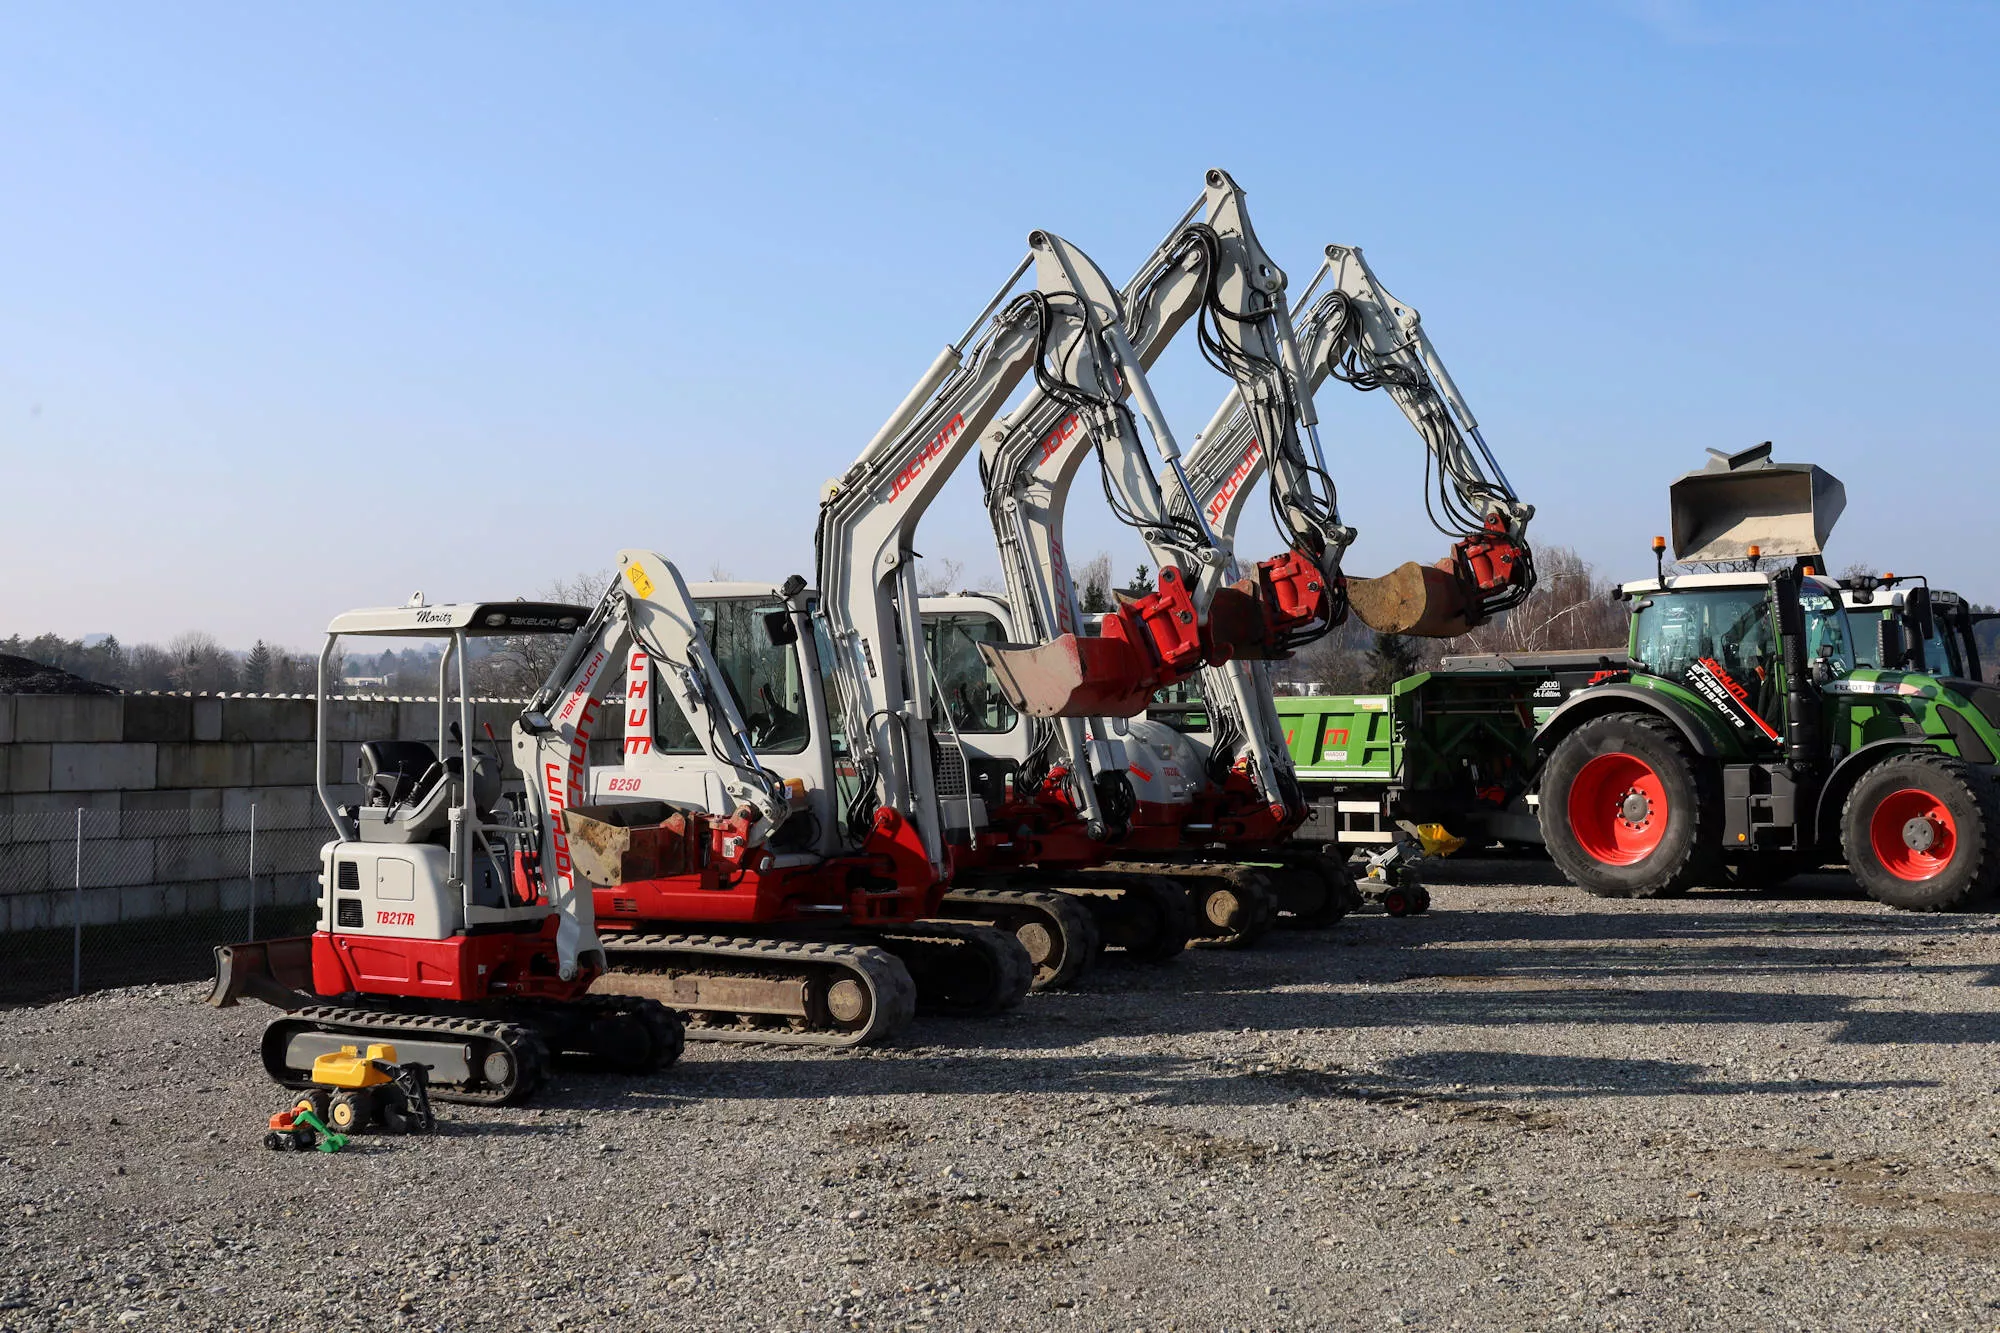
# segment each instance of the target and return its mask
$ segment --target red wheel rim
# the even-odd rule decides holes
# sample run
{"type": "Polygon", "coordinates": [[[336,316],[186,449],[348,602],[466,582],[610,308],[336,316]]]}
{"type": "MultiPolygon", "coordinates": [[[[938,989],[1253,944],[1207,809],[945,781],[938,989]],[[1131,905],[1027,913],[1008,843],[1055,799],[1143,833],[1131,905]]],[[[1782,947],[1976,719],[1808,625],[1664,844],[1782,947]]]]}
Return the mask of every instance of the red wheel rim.
{"type": "Polygon", "coordinates": [[[1870,847],[1878,862],[1894,876],[1907,881],[1923,881],[1936,877],[1950,865],[1956,850],[1956,824],[1949,811],[1937,795],[1917,788],[1902,788],[1881,799],[1869,818],[1870,847]]]}
{"type": "Polygon", "coordinates": [[[1584,765],[1569,789],[1567,813],[1571,830],[1583,852],[1602,864],[1630,865],[1641,861],[1661,845],[1670,817],[1662,781],[1653,768],[1637,756],[1620,752],[1597,756],[1584,765]]]}

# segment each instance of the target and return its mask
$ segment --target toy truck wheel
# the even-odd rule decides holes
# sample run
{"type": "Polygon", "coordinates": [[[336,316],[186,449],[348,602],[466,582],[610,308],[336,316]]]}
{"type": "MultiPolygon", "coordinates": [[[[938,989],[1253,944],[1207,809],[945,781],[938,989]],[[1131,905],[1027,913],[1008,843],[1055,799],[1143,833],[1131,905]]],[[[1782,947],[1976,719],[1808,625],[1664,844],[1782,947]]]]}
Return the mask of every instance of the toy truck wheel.
{"type": "Polygon", "coordinates": [[[1714,876],[1721,809],[1714,771],[1692,754],[1669,722],[1643,713],[1616,713],[1583,723],[1558,743],[1542,779],[1539,821],[1548,852],[1569,880],[1599,897],[1652,898],[1678,895],[1714,876]]]}
{"type": "Polygon", "coordinates": [[[1899,909],[1923,911],[1959,910],[1984,904],[1992,897],[2000,877],[2000,793],[1991,777],[1959,760],[1932,752],[1891,757],[1861,776],[1850,793],[1843,812],[1842,839],[1850,870],[1872,898],[1899,909]]]}
{"type": "Polygon", "coordinates": [[[329,1128],[340,1134],[351,1134],[365,1128],[370,1118],[368,1100],[365,1092],[344,1090],[333,1095],[328,1106],[325,1121],[329,1128]]]}

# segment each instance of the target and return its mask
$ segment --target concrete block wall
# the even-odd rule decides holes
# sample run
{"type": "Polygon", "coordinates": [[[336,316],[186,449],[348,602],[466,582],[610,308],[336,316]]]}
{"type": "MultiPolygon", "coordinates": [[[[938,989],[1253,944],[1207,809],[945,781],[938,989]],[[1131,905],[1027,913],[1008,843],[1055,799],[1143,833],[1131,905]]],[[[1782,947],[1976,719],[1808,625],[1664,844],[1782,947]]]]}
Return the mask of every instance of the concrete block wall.
{"type": "MultiPolygon", "coordinates": [[[[255,805],[259,906],[307,903],[317,896],[318,847],[333,834],[314,790],[315,702],[311,697],[162,695],[77,696],[0,694],[0,932],[70,925],[78,906],[78,810],[82,810],[81,905],[86,925],[246,908],[250,898],[249,828],[255,805]]],[[[327,717],[333,799],[340,804],[361,799],[355,779],[362,741],[396,739],[436,742],[435,700],[361,697],[330,702],[327,717]]],[[[511,730],[521,702],[493,700],[474,705],[474,738],[483,741],[490,725],[512,780],[511,730]]],[[[593,763],[618,763],[619,742],[614,739],[593,744],[593,763]]],[[[613,704],[599,734],[619,735],[617,705],[613,704]]]]}

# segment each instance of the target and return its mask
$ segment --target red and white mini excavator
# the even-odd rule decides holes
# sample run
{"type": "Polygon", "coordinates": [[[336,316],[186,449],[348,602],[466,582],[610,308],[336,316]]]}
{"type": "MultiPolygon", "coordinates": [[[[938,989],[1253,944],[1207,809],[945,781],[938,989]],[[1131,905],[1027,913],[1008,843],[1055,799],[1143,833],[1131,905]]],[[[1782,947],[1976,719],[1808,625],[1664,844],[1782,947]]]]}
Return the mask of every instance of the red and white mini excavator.
{"type": "MultiPolygon", "coordinates": [[[[419,597],[405,607],[352,611],[334,619],[320,660],[316,730],[318,796],[338,834],[321,852],[319,923],[313,935],[220,947],[211,1004],[228,1007],[247,994],[286,1011],[265,1028],[261,1053],[268,1073],[285,1087],[309,1087],[314,1059],[351,1046],[390,1042],[402,1061],[426,1064],[434,1097],[465,1102],[512,1103],[532,1094],[557,1054],[578,1054],[633,1073],[671,1066],[682,1050],[682,1026],[673,1011],[649,999],[588,994],[606,964],[594,928],[591,899],[570,873],[560,830],[503,787],[500,756],[468,743],[473,721],[465,669],[470,648],[483,638],[571,634],[586,615],[577,607],[520,601],[429,606],[419,597]],[[358,745],[359,804],[337,806],[329,783],[328,754],[341,750],[327,723],[331,666],[342,636],[442,638],[436,742],[373,739],[358,745]]],[[[546,774],[557,800],[572,799],[572,771],[546,774]]]]}

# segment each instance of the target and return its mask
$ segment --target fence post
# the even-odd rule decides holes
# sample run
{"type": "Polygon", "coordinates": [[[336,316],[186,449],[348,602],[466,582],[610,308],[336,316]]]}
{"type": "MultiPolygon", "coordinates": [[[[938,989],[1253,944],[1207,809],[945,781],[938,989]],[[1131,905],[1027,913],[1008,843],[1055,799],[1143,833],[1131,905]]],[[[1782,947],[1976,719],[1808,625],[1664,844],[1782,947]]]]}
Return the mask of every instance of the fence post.
{"type": "Polygon", "coordinates": [[[248,940],[253,941],[257,938],[255,921],[256,909],[256,872],[255,868],[256,836],[256,803],[250,804],[249,823],[249,887],[248,940]]]}
{"type": "Polygon", "coordinates": [[[78,807],[76,811],[73,917],[73,996],[81,996],[81,943],[83,919],[82,882],[83,829],[84,807],[78,807]]]}

